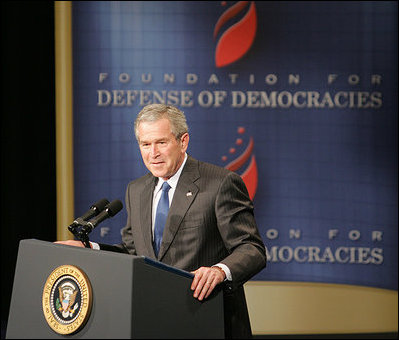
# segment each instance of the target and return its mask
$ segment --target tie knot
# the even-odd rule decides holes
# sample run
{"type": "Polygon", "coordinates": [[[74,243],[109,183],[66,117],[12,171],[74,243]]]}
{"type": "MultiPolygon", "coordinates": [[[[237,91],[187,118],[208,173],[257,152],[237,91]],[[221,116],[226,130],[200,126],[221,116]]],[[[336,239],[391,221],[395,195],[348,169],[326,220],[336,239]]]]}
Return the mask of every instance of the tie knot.
{"type": "Polygon", "coordinates": [[[171,188],[169,184],[165,181],[162,185],[162,191],[166,192],[164,191],[168,192],[170,188],[171,188]]]}

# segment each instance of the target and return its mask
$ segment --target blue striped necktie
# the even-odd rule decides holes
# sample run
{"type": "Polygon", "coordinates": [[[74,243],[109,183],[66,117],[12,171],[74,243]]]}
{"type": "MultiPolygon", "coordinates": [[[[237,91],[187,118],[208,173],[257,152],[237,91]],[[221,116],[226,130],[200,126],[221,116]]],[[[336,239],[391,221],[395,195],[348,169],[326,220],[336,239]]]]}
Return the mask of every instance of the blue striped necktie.
{"type": "Polygon", "coordinates": [[[167,182],[163,182],[162,189],[161,197],[158,203],[155,220],[154,231],[154,240],[153,245],[156,257],[158,257],[159,250],[161,245],[163,232],[168,214],[169,208],[169,200],[168,193],[171,188],[167,182]]]}

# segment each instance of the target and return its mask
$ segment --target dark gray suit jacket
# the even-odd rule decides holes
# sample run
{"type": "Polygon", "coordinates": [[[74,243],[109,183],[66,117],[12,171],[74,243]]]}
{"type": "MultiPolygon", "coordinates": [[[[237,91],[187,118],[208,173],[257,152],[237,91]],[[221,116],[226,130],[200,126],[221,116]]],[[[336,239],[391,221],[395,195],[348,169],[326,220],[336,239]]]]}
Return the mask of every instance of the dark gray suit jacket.
{"type": "Polygon", "coordinates": [[[246,338],[251,336],[251,332],[243,284],[266,266],[266,258],[265,247],[259,234],[253,214],[253,206],[244,183],[239,175],[223,168],[196,160],[189,155],[176,188],[169,212],[158,257],[155,256],[152,244],[152,204],[153,192],[157,179],[150,173],[129,183],[126,193],[127,223],[122,232],[122,244],[109,247],[100,244],[101,249],[116,250],[136,255],[143,255],[187,271],[193,271],[202,266],[211,266],[221,262],[230,269],[233,280],[225,284],[225,327],[226,337],[246,338]]]}

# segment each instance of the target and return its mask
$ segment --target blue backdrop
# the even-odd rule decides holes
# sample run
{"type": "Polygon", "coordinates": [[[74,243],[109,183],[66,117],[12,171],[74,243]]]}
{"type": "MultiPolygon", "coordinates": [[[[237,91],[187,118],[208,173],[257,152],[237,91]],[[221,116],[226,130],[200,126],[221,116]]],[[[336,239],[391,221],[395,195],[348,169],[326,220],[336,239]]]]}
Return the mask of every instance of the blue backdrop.
{"type": "MultiPolygon", "coordinates": [[[[397,248],[398,242],[397,187],[397,2],[371,1],[341,2],[327,1],[308,2],[294,1],[241,2],[187,1],[120,1],[73,2],[74,149],[75,181],[75,212],[78,217],[100,198],[123,200],[127,183],[146,173],[133,133],[133,122],[141,107],[149,103],[162,102],[176,105],[186,113],[190,129],[189,153],[196,158],[229,168],[242,175],[254,201],[256,219],[268,252],[269,264],[254,280],[324,282],[397,289],[397,248]]],[[[120,229],[125,225],[126,215],[125,210],[93,230],[91,240],[108,243],[120,243],[120,229]]]]}

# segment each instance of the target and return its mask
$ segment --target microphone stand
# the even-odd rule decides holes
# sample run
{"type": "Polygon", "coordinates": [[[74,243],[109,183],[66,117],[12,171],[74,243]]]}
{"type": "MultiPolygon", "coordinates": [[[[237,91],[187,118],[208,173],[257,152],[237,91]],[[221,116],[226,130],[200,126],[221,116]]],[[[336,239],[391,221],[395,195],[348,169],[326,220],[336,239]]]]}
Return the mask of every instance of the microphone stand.
{"type": "Polygon", "coordinates": [[[79,231],[78,231],[76,225],[73,224],[69,226],[68,229],[74,236],[82,242],[86,249],[87,248],[91,248],[89,239],[88,235],[89,233],[88,228],[81,227],[79,231]]]}
{"type": "Polygon", "coordinates": [[[122,209],[123,206],[120,200],[115,200],[105,206],[103,212],[99,213],[97,217],[87,222],[86,222],[84,218],[79,218],[74,221],[68,228],[71,233],[73,233],[75,237],[81,241],[86,248],[91,248],[89,239],[88,235],[93,229],[96,225],[105,219],[113,216],[122,209]],[[81,228],[78,231],[77,228],[81,228]]]}

